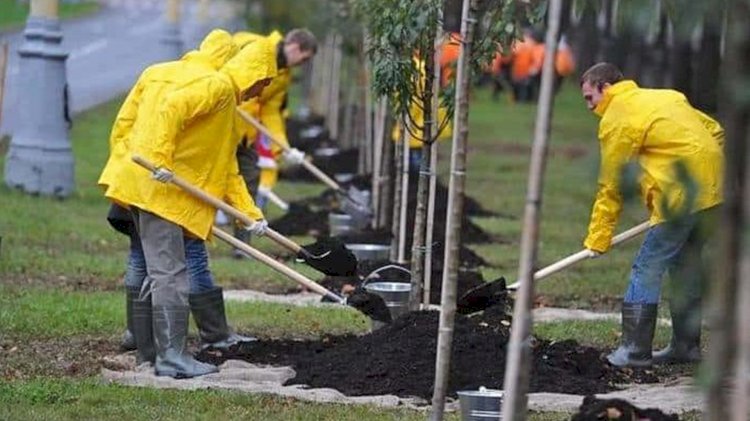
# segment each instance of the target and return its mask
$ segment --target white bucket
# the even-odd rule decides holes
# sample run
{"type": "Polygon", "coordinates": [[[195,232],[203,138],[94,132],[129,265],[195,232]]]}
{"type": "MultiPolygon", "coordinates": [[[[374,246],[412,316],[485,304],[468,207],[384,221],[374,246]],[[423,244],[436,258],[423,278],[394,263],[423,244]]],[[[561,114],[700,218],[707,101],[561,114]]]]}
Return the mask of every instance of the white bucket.
{"type": "Polygon", "coordinates": [[[501,390],[487,389],[481,386],[478,390],[458,391],[459,400],[461,411],[461,417],[462,421],[479,421],[500,420],[502,415],[502,403],[503,393],[501,390]]]}

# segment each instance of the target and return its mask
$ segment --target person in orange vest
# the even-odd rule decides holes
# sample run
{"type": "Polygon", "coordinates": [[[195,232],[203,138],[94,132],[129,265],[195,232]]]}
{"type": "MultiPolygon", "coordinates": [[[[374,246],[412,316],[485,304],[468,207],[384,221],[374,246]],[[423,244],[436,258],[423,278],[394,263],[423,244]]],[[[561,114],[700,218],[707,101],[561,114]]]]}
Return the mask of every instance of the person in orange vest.
{"type": "Polygon", "coordinates": [[[514,99],[519,102],[528,102],[534,100],[534,80],[539,76],[543,59],[543,44],[538,43],[534,37],[531,29],[527,27],[524,31],[523,40],[515,43],[513,47],[513,57],[511,65],[511,82],[513,87],[514,99]]]}
{"type": "Polygon", "coordinates": [[[563,79],[573,74],[576,68],[574,57],[565,35],[563,35],[560,40],[555,59],[555,73],[556,71],[555,90],[558,91],[563,79]]]}

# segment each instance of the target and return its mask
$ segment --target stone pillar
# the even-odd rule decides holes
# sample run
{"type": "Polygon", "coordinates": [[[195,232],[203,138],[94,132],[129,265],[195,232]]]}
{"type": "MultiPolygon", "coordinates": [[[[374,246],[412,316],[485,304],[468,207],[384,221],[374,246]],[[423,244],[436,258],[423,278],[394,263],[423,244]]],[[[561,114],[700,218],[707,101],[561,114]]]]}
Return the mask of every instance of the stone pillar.
{"type": "Polygon", "coordinates": [[[166,11],[164,28],[161,40],[166,60],[173,60],[179,58],[183,53],[184,47],[181,35],[180,21],[181,19],[181,0],[167,0],[167,4],[166,11]]]}
{"type": "Polygon", "coordinates": [[[32,0],[29,17],[25,28],[23,44],[18,48],[19,60],[17,111],[13,134],[5,165],[5,182],[8,186],[20,189],[28,193],[66,197],[74,191],[74,162],[68,130],[69,123],[67,82],[65,65],[68,53],[61,48],[62,34],[58,17],[58,0],[32,0]]]}

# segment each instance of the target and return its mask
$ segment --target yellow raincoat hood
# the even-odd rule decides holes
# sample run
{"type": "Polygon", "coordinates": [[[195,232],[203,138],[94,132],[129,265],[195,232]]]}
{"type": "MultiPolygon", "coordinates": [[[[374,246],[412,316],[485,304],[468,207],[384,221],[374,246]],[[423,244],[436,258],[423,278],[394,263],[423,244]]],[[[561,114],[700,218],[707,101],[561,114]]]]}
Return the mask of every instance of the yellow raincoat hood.
{"type": "Polygon", "coordinates": [[[195,59],[203,60],[209,63],[213,69],[218,70],[224,66],[239,50],[233,39],[232,35],[226,31],[219,29],[214,29],[204,39],[200,45],[198,50],[187,52],[183,58],[188,60],[195,59]]]}
{"type": "Polygon", "coordinates": [[[268,46],[268,41],[264,39],[258,39],[257,41],[247,44],[232,58],[221,68],[221,72],[229,76],[232,80],[239,94],[249,88],[255,83],[261,80],[275,77],[277,73],[276,57],[274,53],[275,49],[268,46]]]}

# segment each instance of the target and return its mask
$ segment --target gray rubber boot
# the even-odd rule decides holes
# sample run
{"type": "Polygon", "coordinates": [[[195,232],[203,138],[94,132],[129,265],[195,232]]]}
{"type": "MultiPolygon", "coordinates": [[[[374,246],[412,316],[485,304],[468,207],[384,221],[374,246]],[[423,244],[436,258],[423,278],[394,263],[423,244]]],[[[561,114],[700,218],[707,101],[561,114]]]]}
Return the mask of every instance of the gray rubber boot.
{"type": "Polygon", "coordinates": [[[652,343],[655,329],[657,314],[657,304],[622,303],[622,330],[621,345],[613,352],[607,356],[607,360],[613,365],[619,367],[647,367],[652,365],[652,343]]]}
{"type": "Polygon", "coordinates": [[[195,377],[220,371],[216,366],[196,361],[186,350],[186,342],[188,329],[189,311],[188,306],[153,306],[153,325],[156,350],[155,375],[160,376],[168,376],[178,379],[195,377]]]}
{"type": "Polygon", "coordinates": [[[136,287],[132,302],[133,320],[132,331],[137,349],[137,362],[140,364],[145,362],[154,363],[156,354],[154,344],[152,324],[152,308],[151,295],[149,294],[144,298],[139,298],[139,289],[136,287]]]}
{"type": "Polygon", "coordinates": [[[237,344],[251,342],[257,340],[256,338],[239,335],[230,330],[226,319],[222,288],[218,287],[208,291],[199,293],[190,293],[189,298],[190,308],[198,327],[201,340],[201,349],[212,348],[225,350],[237,344]]]}
{"type": "Polygon", "coordinates": [[[700,297],[685,307],[681,308],[674,308],[678,306],[670,305],[670,310],[672,322],[672,337],[669,345],[665,348],[659,351],[653,352],[653,360],[654,364],[668,364],[693,363],[701,361],[701,351],[700,344],[702,315],[700,297]]]}
{"type": "Polygon", "coordinates": [[[131,351],[137,348],[134,335],[133,334],[133,299],[138,297],[140,288],[126,286],[126,322],[127,328],[123,335],[120,346],[120,349],[124,351],[131,351]]]}

